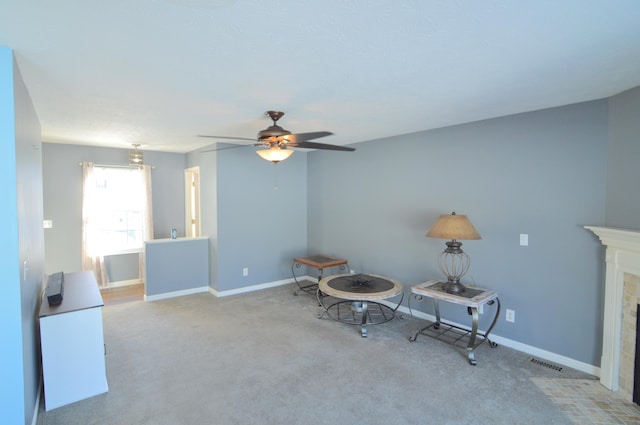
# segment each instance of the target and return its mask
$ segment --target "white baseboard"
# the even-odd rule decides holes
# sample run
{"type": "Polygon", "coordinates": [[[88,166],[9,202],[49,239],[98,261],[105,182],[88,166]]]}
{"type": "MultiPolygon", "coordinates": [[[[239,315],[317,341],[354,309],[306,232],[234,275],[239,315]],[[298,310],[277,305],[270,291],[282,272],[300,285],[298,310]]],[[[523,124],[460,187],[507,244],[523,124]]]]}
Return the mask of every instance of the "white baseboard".
{"type": "MultiPolygon", "coordinates": [[[[214,296],[219,297],[223,297],[245,293],[272,288],[296,282],[293,278],[287,279],[271,282],[249,286],[235,289],[222,291],[218,291],[212,288],[209,288],[209,292],[211,292],[214,296]]],[[[317,278],[312,278],[308,276],[301,276],[297,277],[298,281],[307,280],[317,282],[317,278]]]]}
{"type": "Polygon", "coordinates": [[[41,398],[43,386],[43,381],[42,376],[41,374],[39,381],[37,395],[35,402],[34,413],[32,419],[31,425],[37,425],[38,418],[39,416],[39,409],[41,398]]]}
{"type": "Polygon", "coordinates": [[[120,281],[110,282],[105,286],[101,286],[100,289],[103,290],[107,290],[111,289],[137,285],[142,284],[143,284],[143,281],[137,278],[135,279],[126,280],[120,281]]]}
{"type": "Polygon", "coordinates": [[[208,286],[202,286],[204,287],[199,287],[177,291],[170,292],[148,296],[144,294],[144,301],[149,302],[170,298],[178,297],[188,295],[205,292],[209,292],[211,288],[208,286]]]}
{"type": "MultiPolygon", "coordinates": [[[[600,377],[600,368],[580,361],[545,350],[516,341],[491,333],[490,340],[499,344],[530,355],[555,363],[581,371],[595,376],[600,377]]],[[[408,307],[402,306],[397,311],[416,317],[433,322],[436,320],[435,316],[413,309],[410,311],[408,307]]],[[[442,320],[442,322],[447,323],[467,329],[471,326],[449,321],[442,320]]]]}

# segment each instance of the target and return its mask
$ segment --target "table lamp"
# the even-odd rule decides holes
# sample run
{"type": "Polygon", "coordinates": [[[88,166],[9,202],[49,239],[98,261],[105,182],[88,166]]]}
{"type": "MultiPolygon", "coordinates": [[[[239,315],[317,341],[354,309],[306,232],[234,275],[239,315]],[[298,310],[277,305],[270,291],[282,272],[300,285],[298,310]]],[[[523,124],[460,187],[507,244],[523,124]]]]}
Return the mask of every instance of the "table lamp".
{"type": "Polygon", "coordinates": [[[462,244],[461,240],[474,240],[481,239],[481,237],[466,215],[457,215],[454,211],[449,215],[441,215],[432,227],[425,235],[429,237],[445,239],[452,239],[446,242],[447,248],[440,254],[438,262],[439,268],[447,277],[447,281],[443,287],[445,291],[455,294],[459,294],[465,292],[465,286],[459,281],[467,272],[470,266],[470,258],[461,248],[462,244]]]}

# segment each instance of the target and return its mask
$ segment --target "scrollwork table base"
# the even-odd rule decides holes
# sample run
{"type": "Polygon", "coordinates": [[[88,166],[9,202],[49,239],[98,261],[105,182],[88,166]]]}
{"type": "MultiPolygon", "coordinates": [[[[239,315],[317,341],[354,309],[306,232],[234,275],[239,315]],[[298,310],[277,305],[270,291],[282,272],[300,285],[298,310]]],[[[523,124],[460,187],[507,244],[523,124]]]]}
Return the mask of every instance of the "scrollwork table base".
{"type": "Polygon", "coordinates": [[[497,345],[489,339],[489,335],[496,323],[500,312],[500,302],[496,292],[486,289],[468,286],[464,292],[455,294],[443,290],[444,282],[436,280],[431,280],[414,286],[411,290],[413,298],[420,302],[424,297],[433,298],[436,321],[417,331],[414,336],[409,337],[409,341],[415,342],[419,335],[428,336],[461,348],[466,349],[468,360],[471,365],[477,365],[474,350],[485,341],[494,349],[497,345]],[[439,305],[440,301],[452,303],[467,307],[468,314],[472,316],[472,327],[468,329],[441,321],[439,305]],[[478,329],[479,315],[479,309],[484,305],[495,305],[496,311],[491,323],[487,330],[483,332],[478,329]]]}

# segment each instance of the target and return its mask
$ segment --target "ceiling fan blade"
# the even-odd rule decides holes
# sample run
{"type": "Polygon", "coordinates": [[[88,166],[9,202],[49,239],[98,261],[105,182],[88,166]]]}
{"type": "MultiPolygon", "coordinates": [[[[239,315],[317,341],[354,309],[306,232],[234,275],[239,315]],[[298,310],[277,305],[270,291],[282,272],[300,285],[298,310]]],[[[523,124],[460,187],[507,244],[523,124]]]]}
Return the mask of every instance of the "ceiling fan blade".
{"type": "Polygon", "coordinates": [[[293,147],[313,149],[331,150],[342,151],[355,151],[355,148],[343,146],[327,144],[312,142],[299,142],[295,143],[288,143],[285,145],[293,147]]]}
{"type": "Polygon", "coordinates": [[[230,136],[221,136],[203,135],[199,135],[196,137],[211,138],[221,139],[238,140],[243,140],[248,141],[255,142],[255,138],[232,137],[230,136]]]}
{"type": "Polygon", "coordinates": [[[304,142],[308,140],[316,139],[321,137],[325,137],[334,134],[327,131],[320,131],[318,132],[312,132],[292,134],[284,136],[290,143],[295,143],[304,142]]]}
{"type": "Polygon", "coordinates": [[[246,145],[236,145],[228,146],[217,148],[207,149],[198,151],[199,153],[203,153],[217,151],[229,149],[238,148],[242,148],[252,146],[261,146],[258,144],[248,144],[246,145]]]}

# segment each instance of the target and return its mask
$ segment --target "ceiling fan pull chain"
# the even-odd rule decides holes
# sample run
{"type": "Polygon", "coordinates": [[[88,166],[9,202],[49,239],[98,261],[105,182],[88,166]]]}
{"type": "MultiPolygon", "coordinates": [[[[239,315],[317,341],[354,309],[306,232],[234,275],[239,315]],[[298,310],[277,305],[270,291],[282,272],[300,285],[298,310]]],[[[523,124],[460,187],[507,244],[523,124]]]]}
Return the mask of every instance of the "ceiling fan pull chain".
{"type": "Polygon", "coordinates": [[[278,166],[277,168],[278,163],[276,162],[274,162],[274,190],[278,190],[278,166]]]}

